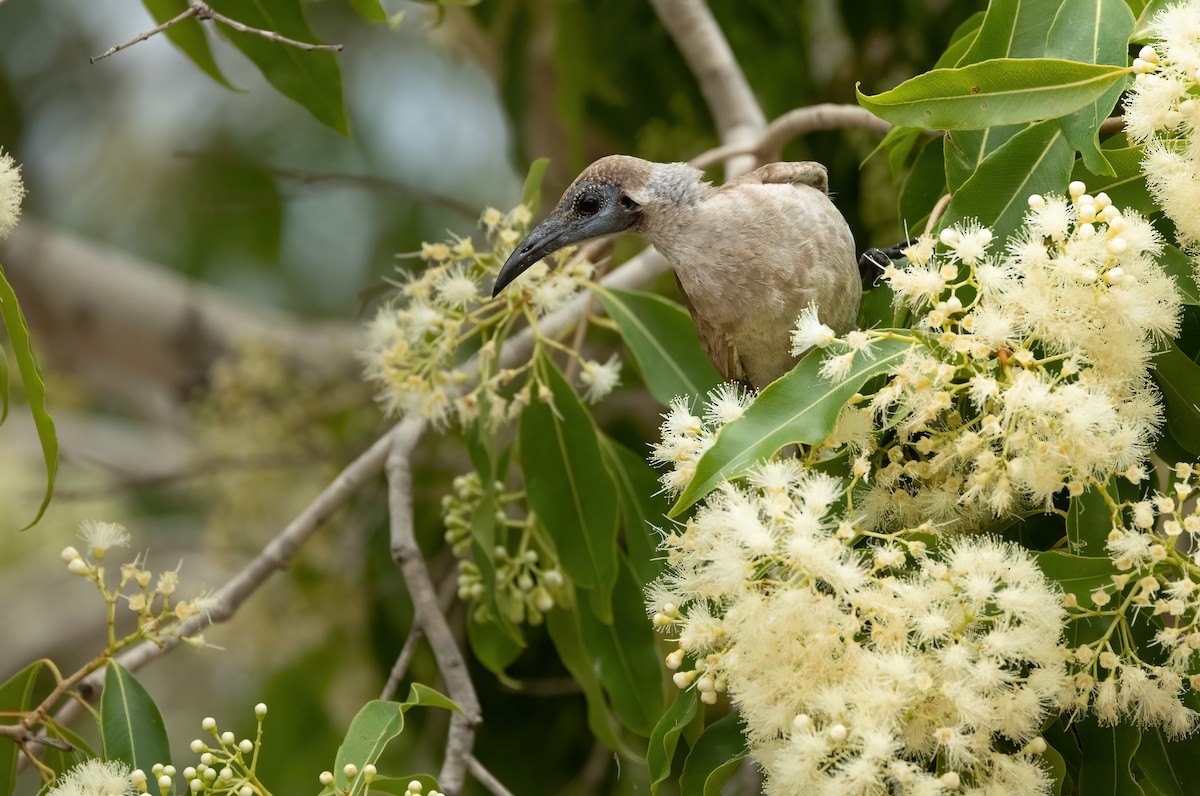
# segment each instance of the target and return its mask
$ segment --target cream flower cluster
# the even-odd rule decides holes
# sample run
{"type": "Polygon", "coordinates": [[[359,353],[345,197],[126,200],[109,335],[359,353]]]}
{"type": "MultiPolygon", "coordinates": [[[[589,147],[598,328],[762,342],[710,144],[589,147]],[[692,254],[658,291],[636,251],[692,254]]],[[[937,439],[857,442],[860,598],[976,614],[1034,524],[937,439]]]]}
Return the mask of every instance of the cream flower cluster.
{"type": "Polygon", "coordinates": [[[0,240],[6,238],[15,226],[20,217],[22,201],[25,195],[25,189],[21,177],[20,168],[8,153],[0,151],[0,240]]]}
{"type": "Polygon", "coordinates": [[[745,489],[728,485],[713,495],[685,528],[667,537],[668,572],[648,592],[655,625],[676,637],[680,646],[666,658],[678,687],[696,689],[706,703],[726,691],[743,717],[752,754],[766,774],[768,794],[1047,792],[1052,780],[1037,758],[1047,745],[1038,735],[1043,722],[1069,699],[1061,596],[1025,550],[984,537],[967,538],[934,554],[912,536],[872,534],[844,513],[846,485],[791,458],[766,463],[745,489]],[[871,544],[854,547],[866,535],[871,544]]]}
{"type": "Polygon", "coordinates": [[[664,469],[659,481],[669,494],[676,495],[686,487],[695,471],[697,462],[711,446],[717,433],[722,426],[742,416],[752,398],[743,388],[728,382],[711,390],[704,400],[700,416],[693,414],[692,403],[687,396],[676,396],[672,401],[660,427],[660,442],[651,444],[650,461],[664,469]]]}
{"type": "Polygon", "coordinates": [[[1086,623],[1095,639],[1073,650],[1077,707],[1090,706],[1102,723],[1131,722],[1140,726],[1158,726],[1175,738],[1195,730],[1200,716],[1182,702],[1186,686],[1200,689],[1200,508],[1195,499],[1200,489],[1200,470],[1185,462],[1176,464],[1169,494],[1155,493],[1143,500],[1110,504],[1114,526],[1107,539],[1107,550],[1117,570],[1107,582],[1086,593],[1067,596],[1071,621],[1086,623]],[[1135,628],[1150,627],[1154,633],[1152,649],[1140,649],[1129,644],[1135,628]]]}
{"type": "MultiPolygon", "coordinates": [[[[504,367],[498,362],[499,347],[517,319],[524,316],[536,330],[537,319],[560,308],[576,296],[592,276],[593,266],[567,249],[553,255],[557,265],[553,270],[543,260],[527,270],[518,283],[509,287],[499,300],[492,300],[484,286],[489,286],[512,250],[527,231],[532,217],[528,207],[520,204],[506,215],[490,207],[480,220],[487,234],[488,249],[477,249],[471,238],[456,238],[440,243],[424,243],[418,257],[427,264],[418,272],[409,272],[397,282],[398,294],[378,311],[367,327],[367,343],[360,355],[367,379],[378,387],[378,400],[390,416],[418,416],[443,429],[455,421],[467,425],[480,416],[491,429],[513,420],[536,394],[529,363],[514,368],[504,367]],[[480,382],[468,391],[470,376],[459,367],[471,353],[478,357],[480,382]]],[[[588,400],[597,402],[620,384],[620,359],[614,356],[604,363],[592,361],[554,340],[551,346],[580,361],[581,385],[588,400]]]]}
{"type": "Polygon", "coordinates": [[[1135,141],[1146,144],[1144,166],[1150,191],[1166,213],[1175,223],[1180,241],[1194,252],[1200,245],[1200,210],[1195,200],[1195,186],[1200,183],[1200,150],[1195,140],[1200,123],[1200,2],[1189,0],[1164,8],[1152,18],[1150,30],[1154,44],[1143,47],[1134,63],[1135,79],[1125,103],[1126,131],[1135,141]]]}
{"type": "MultiPolygon", "coordinates": [[[[1102,482],[1120,471],[1139,481],[1161,419],[1161,405],[1148,373],[1155,339],[1177,333],[1181,303],[1174,284],[1153,259],[1163,244],[1154,229],[1139,215],[1118,210],[1104,193],[1090,196],[1082,183],[1071,183],[1070,198],[1031,196],[1024,227],[1004,252],[993,252],[991,231],[970,223],[948,228],[937,238],[923,237],[906,251],[907,260],[885,268],[884,275],[898,303],[912,311],[913,349],[868,402],[878,434],[872,444],[862,429],[852,435],[876,470],[857,498],[872,528],[913,526],[930,519],[941,528],[972,527],[990,517],[1049,504],[1064,488],[1075,495],[1093,478],[1102,482]]],[[[877,339],[899,333],[867,330],[828,342],[823,376],[838,378],[877,339]]],[[[819,453],[835,450],[850,437],[836,432],[819,453]]],[[[802,315],[796,335],[811,326],[802,315]]]]}

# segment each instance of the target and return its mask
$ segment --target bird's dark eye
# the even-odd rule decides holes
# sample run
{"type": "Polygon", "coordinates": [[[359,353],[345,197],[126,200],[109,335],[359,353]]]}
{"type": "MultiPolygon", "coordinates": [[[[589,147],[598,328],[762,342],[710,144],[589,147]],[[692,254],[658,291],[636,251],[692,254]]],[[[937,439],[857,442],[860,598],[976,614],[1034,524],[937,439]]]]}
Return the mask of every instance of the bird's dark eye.
{"type": "Polygon", "coordinates": [[[588,216],[593,215],[600,209],[601,202],[599,197],[593,194],[585,194],[580,196],[576,203],[576,210],[582,215],[588,216]]]}
{"type": "Polygon", "coordinates": [[[637,207],[637,203],[627,195],[622,194],[619,201],[622,207],[627,210],[631,210],[637,207]]]}

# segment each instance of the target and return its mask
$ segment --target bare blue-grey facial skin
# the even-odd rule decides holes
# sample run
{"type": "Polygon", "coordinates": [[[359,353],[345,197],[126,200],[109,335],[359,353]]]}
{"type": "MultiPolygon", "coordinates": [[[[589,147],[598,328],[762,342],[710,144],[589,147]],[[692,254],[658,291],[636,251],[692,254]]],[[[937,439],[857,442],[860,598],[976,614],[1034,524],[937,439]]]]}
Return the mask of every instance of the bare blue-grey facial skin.
{"type": "Polygon", "coordinates": [[[567,191],[556,208],[546,219],[533,229],[509,257],[498,275],[493,291],[493,298],[532,265],[566,246],[606,235],[630,230],[635,227],[640,217],[640,207],[627,196],[618,184],[581,179],[567,191]]]}

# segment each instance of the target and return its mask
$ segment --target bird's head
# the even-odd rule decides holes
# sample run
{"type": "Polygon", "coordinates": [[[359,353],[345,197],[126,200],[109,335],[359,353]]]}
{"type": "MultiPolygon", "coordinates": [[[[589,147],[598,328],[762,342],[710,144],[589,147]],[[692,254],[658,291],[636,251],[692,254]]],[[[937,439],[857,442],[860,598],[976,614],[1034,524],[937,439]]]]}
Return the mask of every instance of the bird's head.
{"type": "Polygon", "coordinates": [[[493,291],[493,297],[532,265],[566,246],[610,234],[628,231],[637,232],[644,219],[646,202],[653,198],[652,187],[664,165],[622,155],[613,155],[598,160],[585,169],[566,191],[558,204],[545,220],[535,227],[509,257],[498,275],[493,291]]]}

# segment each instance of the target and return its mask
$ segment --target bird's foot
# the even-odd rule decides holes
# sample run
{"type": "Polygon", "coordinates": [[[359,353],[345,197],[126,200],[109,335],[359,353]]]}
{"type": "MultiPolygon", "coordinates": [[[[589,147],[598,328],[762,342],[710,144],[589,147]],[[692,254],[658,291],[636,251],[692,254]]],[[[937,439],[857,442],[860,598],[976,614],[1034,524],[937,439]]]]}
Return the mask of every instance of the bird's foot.
{"type": "Polygon", "coordinates": [[[883,271],[891,261],[903,257],[904,250],[917,242],[915,238],[883,249],[877,248],[870,248],[863,253],[858,262],[860,275],[864,285],[867,288],[876,286],[883,271]]]}

